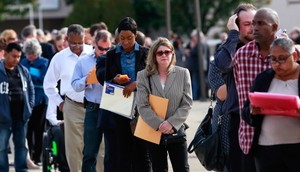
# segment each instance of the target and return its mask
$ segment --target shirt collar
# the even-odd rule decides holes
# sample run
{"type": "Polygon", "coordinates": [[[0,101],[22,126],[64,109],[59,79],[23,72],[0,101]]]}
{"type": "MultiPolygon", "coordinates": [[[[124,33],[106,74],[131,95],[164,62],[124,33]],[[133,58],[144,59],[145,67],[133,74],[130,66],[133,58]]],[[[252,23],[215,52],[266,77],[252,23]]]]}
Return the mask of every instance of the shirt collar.
{"type": "MultiPolygon", "coordinates": [[[[119,43],[116,48],[116,53],[124,52],[124,51],[120,43],[119,43]]],[[[136,42],[135,42],[133,51],[139,51],[139,44],[136,42]]]]}
{"type": "MultiPolygon", "coordinates": [[[[84,44],[83,46],[83,50],[80,56],[83,56],[91,53],[92,48],[93,49],[91,45],[88,45],[84,44]]],[[[71,50],[69,46],[66,51],[67,54],[69,55],[73,55],[74,54],[71,50]]]]}

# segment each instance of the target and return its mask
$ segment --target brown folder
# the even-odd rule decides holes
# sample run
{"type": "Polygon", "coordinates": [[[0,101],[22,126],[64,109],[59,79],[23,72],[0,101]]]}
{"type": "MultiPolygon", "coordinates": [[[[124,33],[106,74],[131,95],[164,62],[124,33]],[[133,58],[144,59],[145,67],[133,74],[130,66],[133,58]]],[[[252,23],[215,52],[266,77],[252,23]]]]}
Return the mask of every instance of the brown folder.
{"type": "Polygon", "coordinates": [[[96,75],[96,67],[92,67],[94,68],[92,69],[90,74],[87,79],[87,83],[88,85],[93,84],[99,83],[98,82],[96,75]]]}
{"type": "MultiPolygon", "coordinates": [[[[154,130],[151,126],[150,126],[139,116],[135,131],[134,135],[144,140],[157,144],[161,143],[160,142],[161,137],[162,133],[159,131],[154,130]]],[[[151,106],[154,112],[163,119],[165,119],[168,105],[168,99],[157,96],[150,94],[149,97],[149,103],[151,106]]]]}

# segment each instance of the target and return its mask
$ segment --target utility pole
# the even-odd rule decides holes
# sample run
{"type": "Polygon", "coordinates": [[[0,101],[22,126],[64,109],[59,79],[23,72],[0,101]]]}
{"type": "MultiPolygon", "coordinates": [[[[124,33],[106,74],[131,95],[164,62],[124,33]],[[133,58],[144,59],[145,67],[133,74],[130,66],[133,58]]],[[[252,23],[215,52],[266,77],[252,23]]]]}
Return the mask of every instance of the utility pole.
{"type": "Polygon", "coordinates": [[[39,1],[38,8],[38,14],[39,24],[39,28],[43,30],[43,19],[42,6],[40,2],[39,1]]]}
{"type": "Polygon", "coordinates": [[[204,48],[201,43],[201,39],[200,35],[201,29],[201,21],[200,4],[199,0],[195,0],[195,6],[196,16],[197,30],[198,42],[197,46],[198,50],[198,57],[199,75],[200,89],[201,95],[200,99],[205,99],[206,97],[205,89],[206,85],[205,79],[204,72],[203,58],[205,58],[202,53],[204,48]]]}
{"type": "Polygon", "coordinates": [[[170,0],[166,0],[166,24],[167,34],[167,38],[170,38],[171,32],[171,13],[170,4],[170,0]]]}

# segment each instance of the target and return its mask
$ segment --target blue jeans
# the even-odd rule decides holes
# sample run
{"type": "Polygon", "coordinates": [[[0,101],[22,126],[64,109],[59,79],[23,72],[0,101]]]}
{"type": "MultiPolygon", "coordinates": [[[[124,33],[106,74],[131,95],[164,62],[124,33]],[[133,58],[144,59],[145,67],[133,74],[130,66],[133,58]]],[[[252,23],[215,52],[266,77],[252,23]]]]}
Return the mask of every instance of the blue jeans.
{"type": "Polygon", "coordinates": [[[193,71],[189,74],[191,75],[192,88],[192,92],[193,100],[198,100],[200,97],[200,87],[199,76],[199,72],[197,71],[193,71]]]}
{"type": "Polygon", "coordinates": [[[25,123],[21,121],[13,121],[11,125],[2,125],[0,124],[0,169],[1,172],[8,172],[9,170],[8,153],[7,155],[8,150],[7,150],[9,138],[12,133],[13,135],[13,141],[15,146],[14,165],[16,172],[27,172],[27,166],[26,159],[28,150],[25,145],[27,129],[27,122],[25,123]]]}
{"type": "MultiPolygon", "coordinates": [[[[97,123],[100,111],[99,107],[95,106],[89,106],[89,104],[86,108],[86,113],[84,123],[84,142],[83,157],[82,168],[82,172],[96,172],[96,168],[97,158],[99,150],[100,145],[102,140],[103,130],[98,127],[97,129],[97,123]]],[[[100,163],[104,163],[102,162],[97,162],[100,163]]]]}

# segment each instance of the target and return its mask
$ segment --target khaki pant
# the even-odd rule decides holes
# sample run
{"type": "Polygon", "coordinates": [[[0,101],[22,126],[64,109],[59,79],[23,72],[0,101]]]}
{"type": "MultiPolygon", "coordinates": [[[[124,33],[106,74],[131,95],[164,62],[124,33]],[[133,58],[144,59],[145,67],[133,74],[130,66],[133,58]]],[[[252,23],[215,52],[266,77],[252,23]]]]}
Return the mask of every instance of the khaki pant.
{"type": "MultiPolygon", "coordinates": [[[[83,138],[84,129],[84,125],[85,109],[77,104],[67,99],[65,99],[65,101],[63,109],[64,116],[65,138],[65,144],[66,156],[70,170],[72,172],[77,172],[81,171],[81,167],[83,155],[83,147],[84,143],[83,138]]],[[[103,164],[104,156],[104,140],[101,144],[100,149],[98,156],[97,163],[97,172],[103,172],[104,170],[103,164]]]]}

